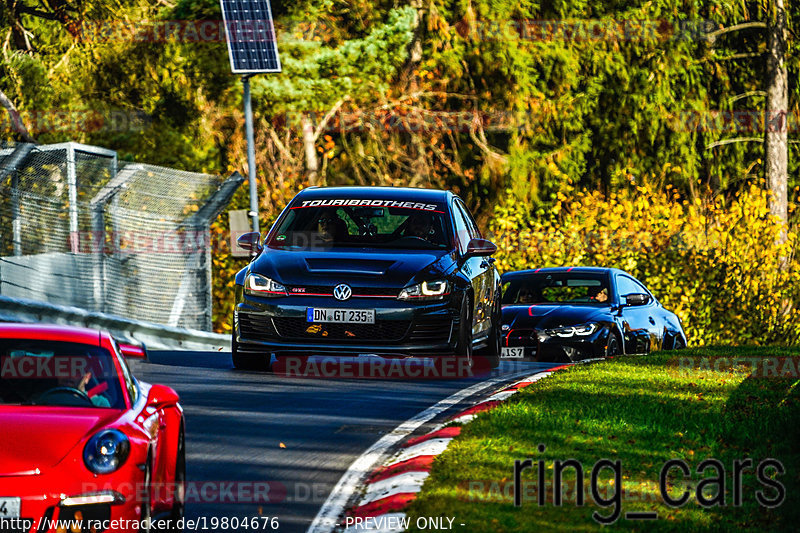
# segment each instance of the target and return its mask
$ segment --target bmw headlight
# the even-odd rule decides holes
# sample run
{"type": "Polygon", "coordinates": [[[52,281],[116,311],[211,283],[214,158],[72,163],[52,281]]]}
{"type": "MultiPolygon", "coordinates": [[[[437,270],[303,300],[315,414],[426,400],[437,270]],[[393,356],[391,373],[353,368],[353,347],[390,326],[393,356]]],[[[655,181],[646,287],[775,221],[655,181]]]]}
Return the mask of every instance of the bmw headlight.
{"type": "Polygon", "coordinates": [[[438,280],[436,281],[427,281],[402,289],[397,298],[400,300],[441,300],[449,294],[449,283],[445,280],[438,280]]]}
{"type": "Polygon", "coordinates": [[[576,326],[571,326],[549,329],[545,330],[546,334],[551,337],[561,337],[566,338],[576,336],[588,336],[595,332],[598,328],[598,324],[594,323],[589,323],[576,326]]]}
{"type": "Polygon", "coordinates": [[[114,429],[107,429],[99,432],[92,437],[87,443],[84,449],[83,456],[84,462],[87,468],[92,472],[96,474],[106,474],[114,472],[124,464],[130,452],[130,444],[129,440],[121,431],[114,429]]]}
{"type": "Polygon", "coordinates": [[[247,276],[244,285],[244,291],[247,295],[267,297],[273,297],[286,296],[287,294],[285,286],[271,279],[259,274],[252,273],[247,276]]]}

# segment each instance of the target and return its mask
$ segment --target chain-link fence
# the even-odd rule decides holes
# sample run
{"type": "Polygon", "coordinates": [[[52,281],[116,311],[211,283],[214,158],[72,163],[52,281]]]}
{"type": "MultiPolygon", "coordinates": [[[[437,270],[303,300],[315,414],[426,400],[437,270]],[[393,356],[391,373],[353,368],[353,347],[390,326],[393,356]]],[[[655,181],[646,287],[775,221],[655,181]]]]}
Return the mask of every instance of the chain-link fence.
{"type": "Polygon", "coordinates": [[[67,305],[144,321],[203,330],[211,330],[211,247],[209,227],[244,179],[236,173],[225,181],[221,177],[135,163],[120,164],[112,151],[70,142],[56,145],[0,144],[0,295],[67,305]]]}

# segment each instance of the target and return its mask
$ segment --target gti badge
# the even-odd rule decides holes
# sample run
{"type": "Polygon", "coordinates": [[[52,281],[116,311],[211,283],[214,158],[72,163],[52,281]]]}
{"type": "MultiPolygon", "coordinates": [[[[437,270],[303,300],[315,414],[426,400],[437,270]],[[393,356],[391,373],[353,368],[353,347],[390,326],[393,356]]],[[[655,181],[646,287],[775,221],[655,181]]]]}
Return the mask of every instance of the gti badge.
{"type": "Polygon", "coordinates": [[[333,291],[333,295],[337,300],[344,301],[349,299],[352,295],[352,291],[350,287],[346,284],[340,284],[335,287],[333,291]]]}

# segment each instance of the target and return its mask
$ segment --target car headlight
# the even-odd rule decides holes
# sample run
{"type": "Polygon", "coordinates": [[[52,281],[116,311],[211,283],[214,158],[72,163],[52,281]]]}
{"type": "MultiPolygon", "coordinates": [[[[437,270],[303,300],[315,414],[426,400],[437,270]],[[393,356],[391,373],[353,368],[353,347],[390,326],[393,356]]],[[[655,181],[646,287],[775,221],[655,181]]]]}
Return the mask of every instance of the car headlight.
{"type": "Polygon", "coordinates": [[[130,443],[128,438],[121,431],[114,429],[107,429],[99,432],[92,437],[87,443],[84,449],[83,456],[84,462],[87,468],[92,472],[96,474],[106,474],[114,472],[122,466],[128,457],[130,450],[130,443]]]}
{"type": "Polygon", "coordinates": [[[445,280],[439,280],[435,281],[427,281],[402,289],[397,298],[400,300],[407,300],[411,299],[420,300],[440,300],[449,294],[449,283],[445,280]]]}
{"type": "Polygon", "coordinates": [[[244,290],[245,294],[249,295],[267,297],[273,297],[286,296],[287,294],[285,286],[269,278],[255,273],[251,273],[246,277],[244,285],[244,290]]]}
{"type": "Polygon", "coordinates": [[[549,329],[545,330],[545,332],[548,336],[555,337],[564,337],[564,338],[576,336],[588,336],[595,332],[598,328],[598,324],[594,323],[589,323],[576,326],[571,326],[549,329]]]}

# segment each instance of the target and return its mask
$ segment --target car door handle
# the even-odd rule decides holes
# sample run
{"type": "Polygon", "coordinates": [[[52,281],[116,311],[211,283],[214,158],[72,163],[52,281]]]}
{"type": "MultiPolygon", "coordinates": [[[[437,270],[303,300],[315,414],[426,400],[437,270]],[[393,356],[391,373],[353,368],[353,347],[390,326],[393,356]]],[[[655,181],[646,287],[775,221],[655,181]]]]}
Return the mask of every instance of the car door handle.
{"type": "Polygon", "coordinates": [[[654,325],[655,325],[655,321],[653,317],[651,315],[649,318],[649,322],[654,325]]]}

